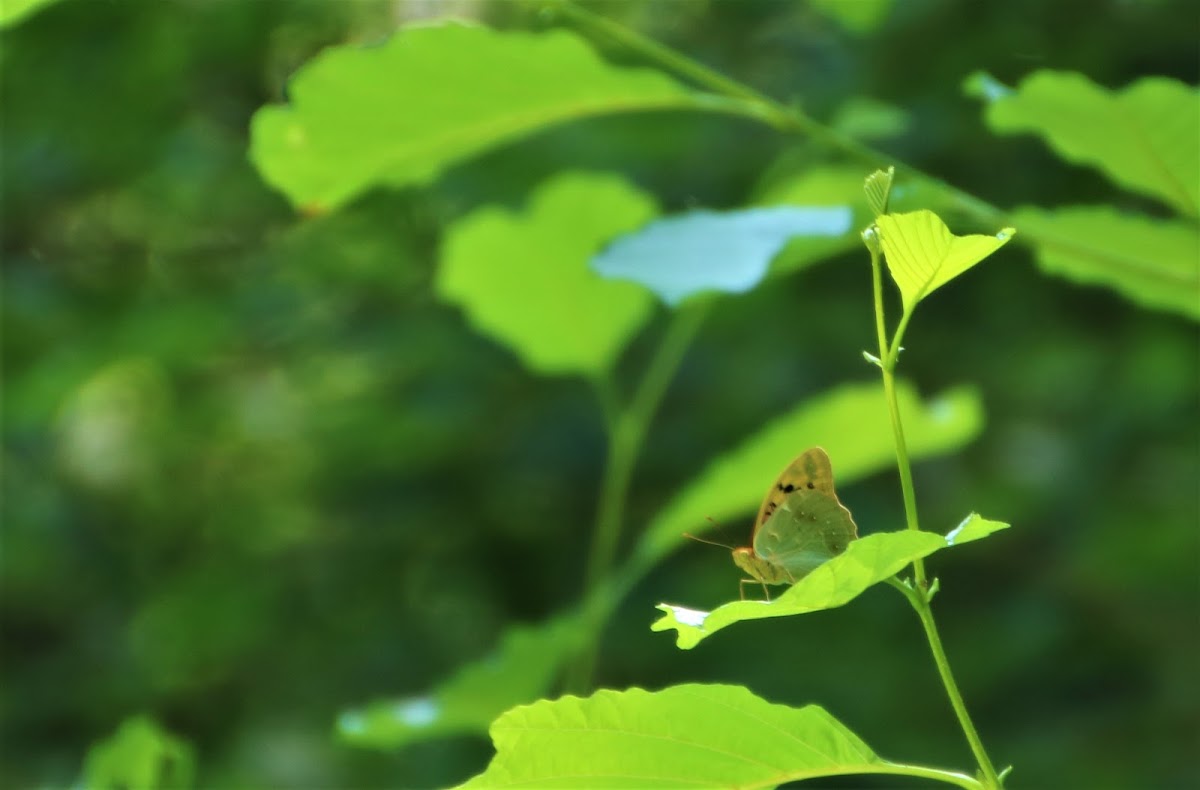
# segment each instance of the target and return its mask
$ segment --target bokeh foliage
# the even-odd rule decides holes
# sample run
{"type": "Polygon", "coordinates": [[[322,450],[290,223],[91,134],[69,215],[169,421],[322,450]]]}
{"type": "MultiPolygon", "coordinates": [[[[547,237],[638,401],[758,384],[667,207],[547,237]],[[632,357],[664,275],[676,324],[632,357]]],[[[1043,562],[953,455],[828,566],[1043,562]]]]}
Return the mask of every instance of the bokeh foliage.
{"type": "MultiPolygon", "coordinates": [[[[337,712],[383,695],[416,696],[491,649],[514,622],[538,622],[578,602],[604,446],[599,409],[587,387],[568,377],[538,377],[434,295],[449,227],[489,203],[517,218],[546,179],[571,168],[622,173],[669,211],[771,202],[791,176],[847,166],[802,137],[784,137],[738,117],[669,112],[577,122],[463,161],[421,187],[368,190],[333,213],[300,217],[249,163],[251,114],[291,96],[287,76],[330,44],[379,45],[400,24],[427,12],[478,15],[500,27],[538,27],[519,3],[213,3],[62,0],[14,21],[2,34],[4,435],[2,775],[19,785],[69,783],[83,774],[90,746],[132,731],[193,744],[198,784],[442,786],[476,773],[491,754],[485,740],[464,736],[381,755],[333,740],[337,712]],[[146,712],[162,726],[121,727],[146,712]]],[[[1009,252],[930,299],[907,337],[902,371],[929,393],[970,381],[985,400],[989,425],[969,451],[918,467],[918,493],[929,522],[950,525],[974,509],[1015,525],[944,568],[939,606],[949,651],[989,744],[1028,786],[1178,786],[1197,779],[1191,754],[1200,706],[1198,609],[1200,364],[1193,322],[1042,274],[1027,253],[1009,252]]],[[[1074,70],[1114,89],[1153,74],[1195,83],[1198,22],[1186,3],[1014,4],[899,3],[875,17],[838,14],[835,3],[688,2],[595,5],[596,9],[764,90],[881,141],[895,156],[1002,206],[1109,205],[1166,217],[1159,208],[1057,158],[1031,137],[995,137],[960,83],[978,69],[1012,86],[1035,67],[1074,70]],[[864,97],[894,109],[872,117],[864,97]]],[[[906,613],[884,593],[792,628],[746,624],[683,655],[647,628],[658,599],[728,600],[738,577],[724,553],[695,548],[670,561],[631,590],[605,631],[597,681],[614,688],[700,681],[747,684],[765,698],[798,706],[816,698],[882,753],[957,765],[963,751],[906,613]]],[[[868,271],[861,251],[831,245],[820,265],[715,305],[668,394],[631,493],[629,524],[645,524],[687,479],[801,398],[868,375],[858,351],[872,346],[868,271]]],[[[881,475],[841,492],[860,525],[896,525],[901,510],[894,478],[881,475]]],[[[664,322],[660,311],[616,371],[637,372],[664,322]]]]}

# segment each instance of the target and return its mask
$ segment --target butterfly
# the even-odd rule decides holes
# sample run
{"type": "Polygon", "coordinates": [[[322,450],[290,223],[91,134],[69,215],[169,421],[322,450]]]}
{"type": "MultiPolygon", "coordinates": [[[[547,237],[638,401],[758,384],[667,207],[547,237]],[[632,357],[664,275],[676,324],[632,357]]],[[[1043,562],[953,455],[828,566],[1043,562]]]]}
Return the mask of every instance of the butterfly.
{"type": "Polygon", "coordinates": [[[767,585],[794,584],[824,562],[845,551],[850,541],[857,539],[857,527],[848,509],[842,505],[835,492],[830,458],[824,449],[816,446],[803,452],[783,470],[766,494],[755,520],[751,546],[733,549],[733,562],[751,578],[742,580],[740,588],[744,596],[744,584],[756,582],[761,584],[769,601],[767,585]]]}

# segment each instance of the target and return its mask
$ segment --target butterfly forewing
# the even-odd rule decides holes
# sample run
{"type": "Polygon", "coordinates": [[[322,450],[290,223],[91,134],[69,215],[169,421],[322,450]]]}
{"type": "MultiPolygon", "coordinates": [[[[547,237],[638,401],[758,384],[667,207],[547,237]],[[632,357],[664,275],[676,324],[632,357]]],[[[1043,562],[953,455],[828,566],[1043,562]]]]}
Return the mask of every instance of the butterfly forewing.
{"type": "Polygon", "coordinates": [[[800,490],[809,490],[818,491],[836,499],[830,458],[823,448],[815,447],[803,452],[786,467],[769,489],[763,501],[754,523],[755,536],[775,511],[790,494],[800,490]]]}

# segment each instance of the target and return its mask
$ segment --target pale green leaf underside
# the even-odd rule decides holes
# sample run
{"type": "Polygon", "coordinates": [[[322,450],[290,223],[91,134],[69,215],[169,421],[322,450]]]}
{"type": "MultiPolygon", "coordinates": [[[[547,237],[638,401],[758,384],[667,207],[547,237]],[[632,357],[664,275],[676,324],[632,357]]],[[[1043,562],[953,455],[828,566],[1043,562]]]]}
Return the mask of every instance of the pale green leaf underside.
{"type": "Polygon", "coordinates": [[[453,22],[407,28],[379,47],[345,46],[328,49],[297,72],[288,86],[289,105],[261,107],[252,120],[251,157],[266,181],[284,193],[295,206],[314,211],[333,209],[376,185],[400,186],[427,182],[452,164],[557,123],[599,115],[661,109],[697,109],[741,113],[754,112],[749,105],[687,90],[673,79],[653,70],[616,68],[601,60],[581,38],[562,30],[538,34],[498,31],[453,22]]]}
{"type": "Polygon", "coordinates": [[[466,664],[450,678],[428,694],[414,697],[376,700],[361,708],[342,711],[337,722],[338,736],[347,743],[361,747],[393,749],[415,741],[466,733],[480,733],[504,711],[517,704],[534,700],[549,688],[564,662],[582,643],[584,620],[573,614],[535,625],[510,628],[497,648],[484,659],[466,664]]]}
{"type": "Polygon", "coordinates": [[[1013,92],[995,92],[986,112],[986,120],[994,131],[1004,133],[1033,132],[1039,135],[1065,160],[1098,168],[1115,183],[1127,189],[1163,200],[1185,216],[1200,216],[1200,92],[1194,87],[1164,77],[1146,77],[1117,92],[1097,85],[1078,73],[1046,70],[1029,75],[1013,92]]]}
{"type": "Polygon", "coordinates": [[[650,692],[636,688],[623,691],[602,690],[587,698],[570,696],[516,708],[499,717],[490,730],[497,753],[485,772],[461,786],[468,788],[576,788],[594,790],[605,788],[765,788],[796,780],[838,774],[895,772],[862,741],[828,713],[815,705],[795,708],[769,703],[741,687],[691,684],[650,692]]]}
{"type": "Polygon", "coordinates": [[[1044,270],[1081,283],[1107,286],[1146,308],[1166,310],[1200,320],[1200,229],[1192,221],[1162,220],[1122,213],[1108,206],[1071,206],[1051,210],[1023,207],[1012,212],[1012,219],[1035,241],[1037,261],[1044,270]]]}
{"type": "Polygon", "coordinates": [[[643,324],[655,306],[651,293],[632,283],[608,280],[591,271],[587,261],[605,242],[646,222],[658,212],[653,200],[614,175],[565,173],[539,186],[526,211],[516,214],[494,207],[480,209],[459,220],[447,231],[435,283],[439,297],[462,308],[475,328],[513,350],[531,370],[547,374],[599,374],[611,367],[629,339],[643,324]]]}
{"type": "Polygon", "coordinates": [[[947,535],[910,530],[869,535],[852,542],[845,552],[827,561],[773,600],[746,600],[725,604],[708,613],[666,603],[657,607],[666,614],[651,626],[654,631],[677,630],[677,647],[689,649],[721,629],[744,620],[790,616],[838,607],[848,603],[870,587],[896,574],[917,559],[926,557],[944,548],[977,540],[1009,526],[1003,522],[991,521],[973,514],[947,535]]]}
{"type": "Polygon", "coordinates": [[[723,212],[695,211],[662,219],[616,240],[592,260],[592,268],[605,277],[636,282],[650,289],[669,305],[675,306],[691,296],[706,292],[742,293],[754,288],[764,277],[772,260],[789,240],[796,237],[833,238],[844,236],[851,228],[852,211],[848,206],[779,206],[723,212]]]}
{"type": "Polygon", "coordinates": [[[1014,232],[1012,228],[1006,228],[995,236],[977,235],[955,236],[936,214],[926,209],[909,213],[881,215],[876,221],[888,268],[901,292],[906,310],[911,310],[920,300],[981,261],[1009,240],[1014,232]]]}
{"type": "MultiPolygon", "coordinates": [[[[750,535],[750,516],[758,506],[768,485],[783,467],[805,447],[823,446],[831,457],[838,488],[894,464],[894,449],[886,402],[879,385],[864,383],[840,387],[805,401],[767,425],[741,445],[719,457],[685,487],[653,520],[638,547],[639,558],[649,563],[684,542],[683,533],[698,533],[712,527],[709,519],[725,523],[746,513],[748,543],[750,535]]],[[[908,439],[909,456],[915,460],[962,447],[978,435],[983,423],[982,407],[976,392],[967,388],[954,389],[922,403],[914,387],[905,382],[898,382],[897,396],[908,439]]]]}

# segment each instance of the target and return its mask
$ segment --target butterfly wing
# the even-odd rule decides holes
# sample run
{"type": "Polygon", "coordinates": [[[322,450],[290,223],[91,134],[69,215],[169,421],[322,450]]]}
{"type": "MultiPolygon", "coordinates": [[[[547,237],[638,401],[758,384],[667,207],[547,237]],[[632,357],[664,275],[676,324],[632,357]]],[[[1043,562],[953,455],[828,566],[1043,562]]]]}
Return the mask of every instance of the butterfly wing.
{"type": "Polygon", "coordinates": [[[824,562],[845,551],[850,541],[857,538],[857,529],[850,513],[836,498],[816,489],[803,488],[787,495],[763,525],[755,532],[754,551],[763,562],[781,569],[786,573],[785,579],[795,583],[824,562]]]}
{"type": "Polygon", "coordinates": [[[758,532],[789,495],[800,490],[818,491],[836,499],[830,458],[823,448],[815,447],[804,451],[786,467],[767,492],[754,523],[754,535],[757,536],[758,532]]]}

